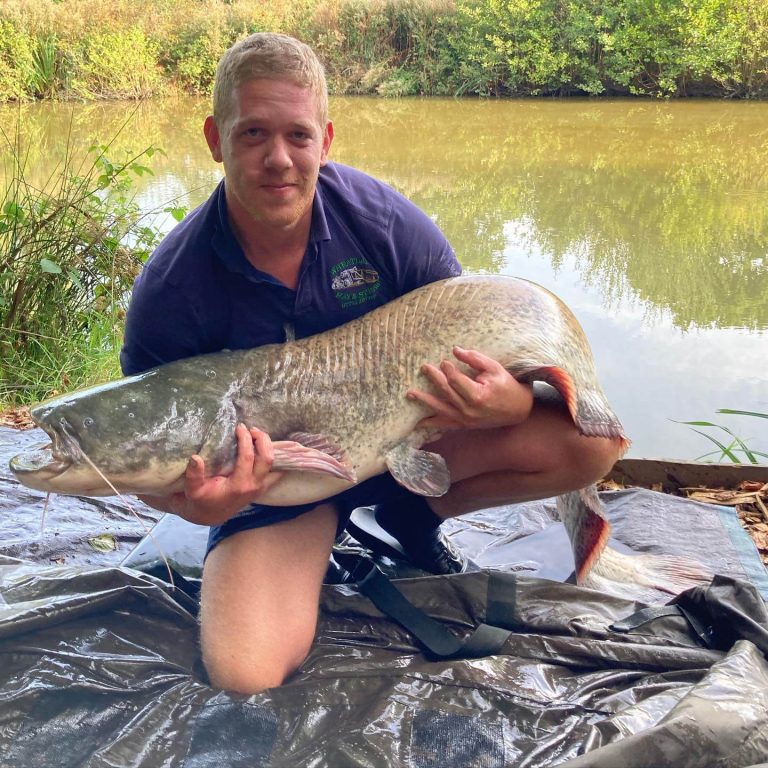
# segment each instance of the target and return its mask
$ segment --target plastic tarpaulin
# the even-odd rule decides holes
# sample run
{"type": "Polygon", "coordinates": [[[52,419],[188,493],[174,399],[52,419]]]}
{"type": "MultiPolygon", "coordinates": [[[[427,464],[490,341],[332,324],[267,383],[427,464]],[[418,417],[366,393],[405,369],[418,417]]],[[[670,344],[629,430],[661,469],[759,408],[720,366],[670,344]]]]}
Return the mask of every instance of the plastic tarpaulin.
{"type": "MultiPolygon", "coordinates": [[[[408,631],[380,611],[352,584],[325,585],[316,640],[307,660],[287,685],[248,697],[214,689],[206,683],[197,646],[196,600],[163,579],[119,564],[143,536],[144,528],[119,501],[53,497],[40,533],[43,495],[19,487],[5,469],[10,455],[40,440],[40,433],[0,432],[0,766],[122,767],[383,766],[480,766],[698,766],[745,768],[768,760],[768,622],[765,571],[732,511],[638,490],[603,494],[617,542],[631,549],[686,553],[707,562],[718,574],[712,584],[687,591],[673,601],[683,609],[643,616],[642,605],[563,583],[573,566],[552,501],[488,510],[450,523],[451,535],[471,553],[483,570],[449,577],[426,576],[383,558],[378,563],[406,598],[461,638],[483,621],[512,630],[499,651],[485,658],[432,660],[408,631]],[[93,543],[106,532],[117,548],[98,552],[93,543]]],[[[165,553],[192,578],[201,535],[190,527],[180,546],[165,553]]],[[[158,516],[136,503],[145,525],[158,516]]],[[[348,552],[362,551],[349,539],[339,547],[348,552]]],[[[165,517],[156,530],[162,548],[165,517]]]]}

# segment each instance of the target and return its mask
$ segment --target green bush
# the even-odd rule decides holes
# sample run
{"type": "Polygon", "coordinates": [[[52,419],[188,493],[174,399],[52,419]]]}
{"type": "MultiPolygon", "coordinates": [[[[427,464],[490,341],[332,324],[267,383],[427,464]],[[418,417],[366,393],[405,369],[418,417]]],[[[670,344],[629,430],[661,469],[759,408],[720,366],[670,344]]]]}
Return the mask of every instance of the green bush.
{"type": "Polygon", "coordinates": [[[180,87],[186,91],[203,94],[212,92],[214,78],[218,60],[232,42],[217,25],[208,29],[185,29],[171,49],[168,69],[180,87]]]}
{"type": "Polygon", "coordinates": [[[6,137],[7,151],[13,159],[14,171],[0,200],[0,401],[4,404],[36,400],[94,379],[93,367],[105,361],[112,375],[118,374],[117,355],[120,345],[126,300],[140,267],[161,237],[157,231],[143,223],[144,216],[133,199],[133,178],[151,171],[142,163],[155,152],[151,147],[119,163],[108,159],[109,147],[93,147],[90,163],[67,156],[58,174],[50,179],[46,189],[38,189],[25,180],[23,154],[18,136],[12,141],[6,137]]]}
{"type": "Polygon", "coordinates": [[[94,34],[83,40],[75,58],[74,71],[72,76],[71,89],[74,94],[81,97],[99,97],[137,99],[159,94],[162,90],[163,84],[158,63],[159,55],[159,46],[145,35],[140,29],[134,27],[125,30],[94,34]]]}
{"type": "Polygon", "coordinates": [[[30,96],[30,86],[34,70],[33,53],[30,37],[24,31],[19,29],[11,22],[0,18],[0,100],[17,100],[30,96]]]}
{"type": "Polygon", "coordinates": [[[34,96],[41,98],[52,98],[56,96],[62,79],[58,54],[57,39],[55,35],[47,35],[36,40],[35,47],[32,54],[32,73],[30,85],[30,89],[34,96]]]}
{"type": "Polygon", "coordinates": [[[768,5],[758,0],[540,0],[458,0],[459,25],[451,40],[460,65],[454,75],[455,89],[460,93],[535,95],[539,94],[596,93],[671,96],[692,92],[714,95],[768,96],[768,5]]]}
{"type": "Polygon", "coordinates": [[[687,77],[687,58],[685,54],[684,37],[686,9],[678,0],[623,0],[606,10],[611,32],[604,35],[605,62],[606,76],[613,82],[635,94],[674,95],[687,77]]]}
{"type": "Polygon", "coordinates": [[[326,66],[331,90],[335,93],[498,95],[648,95],[664,97],[690,95],[760,98],[768,97],[768,4],[763,0],[276,0],[268,5],[261,0],[148,0],[107,4],[92,0],[21,0],[0,2],[0,99],[68,95],[80,98],[142,98],[160,93],[167,87],[198,93],[209,93],[219,55],[238,37],[260,29],[291,33],[314,46],[326,66]]]}

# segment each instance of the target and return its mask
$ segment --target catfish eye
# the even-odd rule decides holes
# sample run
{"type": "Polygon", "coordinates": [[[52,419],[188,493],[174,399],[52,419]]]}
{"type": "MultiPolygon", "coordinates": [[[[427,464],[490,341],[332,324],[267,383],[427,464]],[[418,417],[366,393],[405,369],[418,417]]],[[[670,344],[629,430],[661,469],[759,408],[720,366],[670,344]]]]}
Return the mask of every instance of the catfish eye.
{"type": "Polygon", "coordinates": [[[94,419],[90,417],[85,417],[82,422],[84,427],[87,428],[91,427],[94,423],[94,419]]]}

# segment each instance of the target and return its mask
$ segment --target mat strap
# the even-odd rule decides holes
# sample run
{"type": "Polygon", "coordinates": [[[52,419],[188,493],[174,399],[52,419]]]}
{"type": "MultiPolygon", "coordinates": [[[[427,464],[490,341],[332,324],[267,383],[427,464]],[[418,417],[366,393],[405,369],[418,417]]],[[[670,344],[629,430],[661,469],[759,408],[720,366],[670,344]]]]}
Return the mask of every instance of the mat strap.
{"type": "Polygon", "coordinates": [[[482,622],[467,638],[462,639],[453,634],[446,626],[431,617],[411,602],[368,557],[336,551],[332,554],[338,564],[349,572],[360,591],[373,602],[379,610],[406,628],[425,649],[425,655],[434,659],[449,659],[476,658],[498,654],[513,630],[482,622]]]}

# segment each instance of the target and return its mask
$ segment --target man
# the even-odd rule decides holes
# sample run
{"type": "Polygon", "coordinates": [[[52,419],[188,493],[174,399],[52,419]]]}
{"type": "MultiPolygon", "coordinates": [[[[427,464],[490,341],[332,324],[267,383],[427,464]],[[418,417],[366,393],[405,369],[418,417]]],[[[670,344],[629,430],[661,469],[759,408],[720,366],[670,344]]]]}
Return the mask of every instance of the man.
{"type": "MultiPolygon", "coordinates": [[[[305,336],[341,324],[423,284],[460,273],[460,267],[447,241],[427,216],[385,184],[327,159],[333,138],[323,69],[310,49],[292,38],[267,33],[253,35],[230,48],[220,62],[215,79],[213,115],[205,119],[204,134],[214,160],[223,163],[226,178],[207,202],[193,212],[164,239],[137,281],[128,315],[121,365],[128,375],[187,355],[284,341],[288,335],[305,336]]],[[[281,473],[270,471],[273,458],[270,438],[258,430],[237,426],[238,458],[231,475],[207,477],[201,457],[192,457],[186,473],[186,491],[167,498],[145,498],[150,505],[212,528],[202,582],[201,639],[204,662],[213,685],[250,694],[282,683],[304,661],[314,637],[320,591],[334,540],[356,505],[376,504],[376,519],[397,538],[417,565],[441,574],[463,569],[467,560],[448,546],[438,527],[442,519],[493,505],[549,496],[588,485],[605,474],[620,450],[616,441],[580,437],[562,407],[535,401],[530,387],[519,383],[496,362],[470,350],[455,349],[455,357],[475,369],[474,377],[463,375],[452,361],[424,361],[424,372],[433,386],[433,392],[409,391],[406,396],[423,401],[435,414],[425,421],[444,432],[429,448],[444,455],[454,483],[445,496],[427,501],[401,489],[386,473],[332,499],[295,508],[260,506],[259,494],[280,480],[281,473]]]]}

